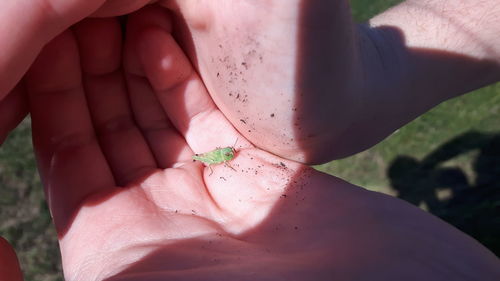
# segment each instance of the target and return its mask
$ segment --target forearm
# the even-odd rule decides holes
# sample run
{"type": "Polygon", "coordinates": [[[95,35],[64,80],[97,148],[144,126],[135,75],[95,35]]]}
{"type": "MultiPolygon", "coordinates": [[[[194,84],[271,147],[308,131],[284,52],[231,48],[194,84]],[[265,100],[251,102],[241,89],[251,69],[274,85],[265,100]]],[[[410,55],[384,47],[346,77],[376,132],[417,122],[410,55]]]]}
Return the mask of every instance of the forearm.
{"type": "Polygon", "coordinates": [[[442,51],[465,56],[480,60],[487,60],[500,62],[500,39],[498,35],[500,31],[500,7],[497,0],[461,0],[452,2],[441,0],[408,0],[370,20],[370,26],[375,27],[387,26],[400,29],[404,36],[406,47],[442,51]]]}
{"type": "Polygon", "coordinates": [[[347,139],[359,139],[358,143],[347,144],[354,151],[371,146],[395,130],[444,100],[460,95],[498,81],[500,76],[500,10],[496,0],[483,1],[465,0],[452,2],[439,0],[414,1],[409,0],[391,9],[372,19],[368,25],[359,26],[359,38],[361,69],[365,85],[364,108],[353,127],[358,128],[356,134],[347,139]]]}
{"type": "Polygon", "coordinates": [[[497,81],[500,77],[500,7],[497,0],[490,0],[482,1],[470,0],[454,1],[451,5],[449,1],[437,0],[409,0],[370,20],[371,33],[383,41],[377,43],[381,49],[388,45],[390,54],[383,54],[382,60],[389,60],[388,63],[395,63],[394,70],[400,73],[402,86],[414,86],[419,83],[423,89],[429,88],[443,97],[448,98],[497,81]],[[393,58],[386,57],[397,55],[393,58]]]}
{"type": "Polygon", "coordinates": [[[449,1],[437,0],[409,0],[378,16],[370,21],[371,31],[381,41],[375,43],[381,46],[390,46],[381,59],[392,65],[394,73],[404,90],[411,92],[419,96],[424,93],[432,100],[449,98],[500,80],[500,7],[497,0],[478,1],[474,0],[454,1],[453,5],[449,1]]]}

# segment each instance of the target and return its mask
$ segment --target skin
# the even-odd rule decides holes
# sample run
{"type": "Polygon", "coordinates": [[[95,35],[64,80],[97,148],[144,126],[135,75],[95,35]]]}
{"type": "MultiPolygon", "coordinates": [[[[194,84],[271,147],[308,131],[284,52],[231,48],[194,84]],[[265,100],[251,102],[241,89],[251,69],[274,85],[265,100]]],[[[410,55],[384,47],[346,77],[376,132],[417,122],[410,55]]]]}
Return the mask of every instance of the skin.
{"type": "Polygon", "coordinates": [[[471,277],[484,274],[484,280],[496,274],[496,258],[478,243],[435,218],[399,200],[361,189],[297,163],[274,156],[252,146],[229,123],[211,100],[200,79],[170,34],[171,29],[166,14],[157,10],[147,10],[130,17],[123,66],[115,55],[120,47],[120,30],[116,20],[86,20],[55,39],[42,52],[27,76],[34,140],[40,170],[59,236],[66,280],[256,280],[331,280],[333,275],[346,280],[370,275],[371,281],[404,278],[454,279],[456,273],[471,277]],[[208,150],[210,144],[231,141],[237,138],[242,148],[231,163],[238,169],[236,173],[215,165],[213,175],[202,165],[191,161],[191,154],[208,150]],[[420,255],[434,257],[431,264],[444,263],[454,270],[439,273],[420,265],[420,255]],[[127,108],[125,89],[121,85],[127,85],[131,106],[127,108]],[[418,256],[400,254],[420,248],[418,256]],[[460,259],[446,259],[451,255],[460,255],[460,259]],[[138,123],[127,122],[133,117],[138,123]],[[135,50],[140,56],[129,54],[135,50]],[[383,266],[391,260],[391,267],[383,266]],[[380,251],[388,253],[381,258],[380,251]]]}
{"type": "MultiPolygon", "coordinates": [[[[121,45],[121,31],[116,19],[86,20],[52,40],[53,36],[87,14],[96,13],[97,1],[61,1],[55,6],[63,17],[9,17],[11,9],[0,20],[26,31],[20,38],[1,40],[7,55],[0,61],[1,79],[3,98],[0,103],[3,137],[24,116],[22,96],[28,95],[38,164],[59,237],[66,280],[225,280],[330,280],[334,278],[341,280],[453,280],[458,279],[496,280],[500,276],[497,258],[474,240],[432,216],[397,199],[366,191],[335,178],[312,170],[299,163],[281,158],[253,146],[216,107],[202,81],[171,35],[172,28],[168,15],[156,10],[144,10],[130,17],[125,45],[121,45]],[[210,144],[232,145],[227,140],[241,139],[242,151],[232,160],[239,172],[227,174],[222,167],[214,167],[214,176],[208,177],[208,170],[191,161],[192,154],[210,150],[210,144]],[[26,77],[24,72],[39,55],[26,77]]],[[[0,262],[12,265],[12,271],[0,272],[0,279],[17,280],[20,271],[12,251],[0,251],[0,262]]],[[[30,12],[41,15],[45,14],[36,4],[30,12]]],[[[187,48],[192,61],[200,68],[187,48]]]]}
{"type": "Polygon", "coordinates": [[[217,105],[234,126],[255,145],[280,156],[306,163],[321,163],[348,156],[372,146],[408,122],[445,100],[500,80],[500,7],[495,0],[478,1],[464,0],[450,5],[443,0],[407,1],[371,20],[368,25],[357,25],[352,22],[347,1],[235,1],[187,0],[161,2],[175,10],[177,26],[184,29],[179,36],[217,105]]]}
{"type": "Polygon", "coordinates": [[[23,281],[22,275],[16,255],[14,250],[8,242],[4,239],[0,237],[0,279],[2,280],[19,281],[23,281]]]}
{"type": "Polygon", "coordinates": [[[128,13],[154,1],[173,10],[176,16],[177,36],[196,67],[215,102],[232,124],[254,144],[276,155],[306,163],[320,163],[347,156],[369,147],[435,105],[445,100],[499,80],[500,75],[499,40],[498,6],[494,0],[481,1],[465,0],[452,7],[444,7],[441,0],[407,1],[373,19],[369,27],[353,24],[346,1],[310,1],[303,5],[301,0],[281,1],[266,1],[266,9],[262,8],[262,2],[250,1],[165,0],[161,1],[135,0],[100,0],[80,1],[47,0],[50,5],[37,5],[25,10],[29,0],[6,4],[2,11],[3,26],[12,26],[27,32],[13,41],[9,33],[0,33],[0,41],[7,42],[0,71],[8,75],[0,85],[0,98],[5,96],[16,84],[45,43],[73,23],[90,14],[94,16],[112,16],[128,13]],[[254,46],[257,61],[216,63],[216,58],[245,58],[245,51],[250,45],[254,46]],[[229,84],[231,72],[226,70],[234,64],[243,73],[229,84]],[[226,37],[232,43],[224,49],[219,46],[226,37]],[[12,18],[26,10],[31,12],[23,17],[12,18]],[[275,109],[272,104],[288,104],[275,109]],[[244,11],[243,17],[233,11],[244,11]],[[335,75],[316,75],[327,72],[335,75]],[[315,16],[317,11],[322,11],[321,16],[315,16]],[[241,102],[247,94],[245,105],[241,102]],[[238,100],[236,91],[241,92],[238,100]]]}

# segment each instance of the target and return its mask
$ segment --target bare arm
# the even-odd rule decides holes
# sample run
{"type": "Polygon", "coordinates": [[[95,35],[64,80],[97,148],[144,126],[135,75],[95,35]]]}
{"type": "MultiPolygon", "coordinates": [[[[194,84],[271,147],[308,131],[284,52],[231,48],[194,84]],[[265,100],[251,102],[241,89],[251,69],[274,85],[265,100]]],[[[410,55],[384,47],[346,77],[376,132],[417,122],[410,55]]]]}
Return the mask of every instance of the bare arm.
{"type": "Polygon", "coordinates": [[[419,115],[443,101],[495,82],[500,79],[500,11],[497,1],[455,1],[451,3],[439,0],[417,1],[411,0],[403,3],[373,18],[368,25],[360,26],[360,47],[367,85],[364,111],[359,115],[360,119],[352,126],[360,129],[351,131],[355,136],[340,139],[341,145],[350,146],[344,152],[352,152],[370,146],[419,115]]]}
{"type": "Polygon", "coordinates": [[[295,1],[224,1],[224,6],[215,1],[168,1],[176,12],[179,26],[184,28],[179,37],[182,41],[217,106],[238,130],[257,146],[280,156],[306,163],[320,163],[354,154],[375,144],[398,128],[442,101],[494,82],[500,77],[497,37],[499,12],[494,1],[455,1],[451,4],[440,1],[408,1],[374,18],[369,24],[357,25],[352,22],[347,0],[325,1],[295,1]]]}

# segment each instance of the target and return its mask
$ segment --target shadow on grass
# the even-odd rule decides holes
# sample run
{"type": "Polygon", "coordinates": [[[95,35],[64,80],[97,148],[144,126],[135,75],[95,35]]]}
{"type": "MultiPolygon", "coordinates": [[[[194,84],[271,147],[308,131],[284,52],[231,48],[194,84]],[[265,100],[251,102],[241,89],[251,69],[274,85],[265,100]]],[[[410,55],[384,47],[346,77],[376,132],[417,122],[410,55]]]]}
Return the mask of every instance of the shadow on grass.
{"type": "Polygon", "coordinates": [[[412,157],[401,155],[393,161],[388,170],[388,174],[393,188],[399,192],[399,197],[415,205],[425,204],[430,212],[475,238],[500,257],[500,149],[500,134],[488,134],[471,131],[457,137],[442,145],[420,161],[412,157]],[[455,167],[443,167],[444,162],[474,150],[480,150],[472,164],[474,175],[472,179],[468,179],[465,172],[461,168],[455,167]]]}

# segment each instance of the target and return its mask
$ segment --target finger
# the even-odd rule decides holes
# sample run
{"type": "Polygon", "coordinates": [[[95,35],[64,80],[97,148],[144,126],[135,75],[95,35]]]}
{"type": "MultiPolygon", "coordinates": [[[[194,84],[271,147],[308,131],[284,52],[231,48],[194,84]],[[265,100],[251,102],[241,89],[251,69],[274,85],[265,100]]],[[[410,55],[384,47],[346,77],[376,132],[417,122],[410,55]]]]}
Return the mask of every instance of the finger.
{"type": "Polygon", "coordinates": [[[134,43],[139,40],[137,31],[146,26],[152,24],[152,21],[168,30],[172,29],[168,14],[163,10],[149,6],[129,16],[128,20],[124,60],[125,72],[131,103],[137,123],[141,129],[149,144],[154,154],[159,167],[163,168],[174,167],[178,163],[190,160],[193,153],[187,144],[185,140],[173,126],[164,111],[148,81],[137,57],[134,43]]]}
{"type": "Polygon", "coordinates": [[[170,119],[179,132],[183,134],[191,148],[196,152],[206,152],[217,147],[234,145],[235,139],[242,139],[240,145],[244,143],[243,139],[225,118],[215,105],[208,94],[202,82],[189,61],[168,31],[159,27],[149,27],[142,30],[137,46],[140,58],[148,78],[154,89],[159,100],[170,119]]]}
{"type": "Polygon", "coordinates": [[[106,19],[87,19],[81,22],[74,27],[75,34],[78,42],[82,64],[84,87],[93,122],[101,147],[112,170],[117,184],[123,186],[155,170],[157,166],[154,158],[141,132],[136,125],[130,108],[124,79],[121,67],[121,28],[116,18],[106,19]]]}
{"type": "Polygon", "coordinates": [[[54,37],[75,22],[90,14],[98,8],[105,0],[17,0],[15,1],[0,1],[0,72],[1,76],[0,85],[0,100],[4,98],[9,91],[15,86],[27,70],[44,45],[54,37]]]}
{"type": "Polygon", "coordinates": [[[18,84],[5,99],[0,101],[0,144],[2,144],[6,137],[8,133],[16,127],[26,116],[28,111],[27,106],[26,93],[24,92],[24,88],[22,84],[18,84]]]}
{"type": "Polygon", "coordinates": [[[26,79],[26,85],[29,95],[29,104],[32,117],[33,139],[40,172],[46,191],[48,202],[59,233],[66,230],[73,214],[77,209],[84,199],[96,194],[102,195],[111,190],[115,184],[111,171],[102,152],[94,132],[81,81],[81,75],[77,45],[71,31],[66,31],[51,42],[44,48],[28,73],[26,79]]]}
{"type": "Polygon", "coordinates": [[[4,238],[0,237],[0,280],[19,281],[23,280],[22,274],[16,253],[12,247],[4,238]]]}

